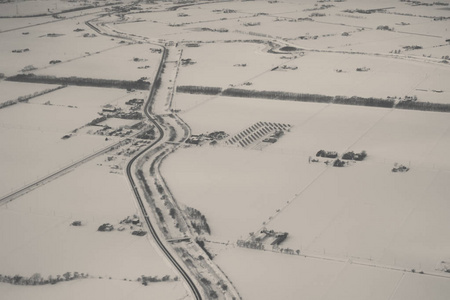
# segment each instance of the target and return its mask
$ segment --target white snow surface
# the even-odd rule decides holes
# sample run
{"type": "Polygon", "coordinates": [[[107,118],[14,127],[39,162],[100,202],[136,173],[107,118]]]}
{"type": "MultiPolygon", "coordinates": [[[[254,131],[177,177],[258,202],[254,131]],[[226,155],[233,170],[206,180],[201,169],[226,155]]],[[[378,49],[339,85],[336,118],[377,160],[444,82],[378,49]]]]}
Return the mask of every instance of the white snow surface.
{"type": "Polygon", "coordinates": [[[326,259],[305,257],[293,255],[286,255],[254,250],[235,248],[226,251],[217,256],[215,261],[232,280],[244,299],[297,299],[301,298],[310,299],[365,299],[369,300],[382,299],[394,299],[398,300],[415,299],[422,299],[426,298],[440,300],[446,299],[450,290],[449,279],[420,274],[360,265],[351,261],[331,261],[326,259]]]}
{"type": "MultiPolygon", "coordinates": [[[[450,172],[450,122],[448,114],[390,109],[197,95],[176,94],[172,104],[196,135],[222,129],[232,135],[260,121],[287,123],[294,127],[277,142],[259,151],[219,146],[209,146],[181,148],[164,161],[161,171],[177,201],[200,210],[206,217],[213,233],[208,240],[228,243],[214,259],[245,299],[409,299],[447,299],[450,292],[450,279],[440,265],[450,260],[448,204],[450,172]],[[301,255],[290,255],[267,251],[233,248],[237,239],[244,239],[263,227],[290,233],[280,247],[301,250],[301,255]],[[320,149],[335,151],[367,151],[368,159],[339,168],[307,162],[320,149]],[[395,162],[411,167],[408,173],[391,173],[395,162]]],[[[393,0],[329,2],[333,7],[317,10],[317,0],[272,2],[264,1],[234,1],[191,6],[172,11],[125,15],[119,23],[106,23],[104,28],[145,36],[162,44],[173,40],[195,64],[181,67],[176,83],[180,85],[212,86],[352,96],[377,97],[417,95],[420,101],[448,103],[449,68],[443,57],[450,55],[448,39],[449,20],[433,20],[437,17],[448,17],[449,10],[440,6],[416,6],[393,0]],[[301,48],[294,55],[268,53],[270,47],[263,40],[301,48]],[[386,11],[369,14],[342,12],[346,9],[370,9],[387,7],[386,11]],[[299,68],[295,70],[269,71],[282,64],[299,68]],[[326,14],[303,22],[313,11],[326,14]],[[395,27],[392,31],[375,30],[380,25],[395,27]],[[228,29],[226,33],[212,32],[201,28],[228,29]],[[420,45],[422,49],[406,51],[404,46],[420,45]],[[356,72],[356,67],[369,67],[369,72],[356,72]],[[235,9],[236,13],[225,14],[219,9],[235,9]],[[199,47],[186,47],[189,42],[199,43],[199,47]]],[[[126,160],[107,162],[102,156],[0,208],[0,270],[2,274],[30,276],[36,272],[45,276],[77,271],[91,274],[90,279],[60,283],[54,286],[22,287],[0,283],[0,298],[11,299],[140,299],[147,297],[158,299],[183,299],[188,296],[181,282],[158,283],[145,287],[136,282],[123,281],[145,275],[176,275],[152,247],[152,238],[131,236],[129,229],[105,233],[97,232],[98,225],[108,222],[117,225],[121,219],[138,212],[126,178],[117,170],[111,171],[109,164],[124,165],[126,160]],[[83,221],[82,227],[69,226],[74,219],[83,221]]],[[[119,106],[133,97],[146,98],[146,94],[127,94],[124,90],[68,87],[38,98],[0,110],[1,161],[0,194],[4,194],[108,145],[113,141],[79,132],[66,141],[60,138],[97,117],[103,104],[119,106]]],[[[81,16],[88,11],[67,14],[68,20],[49,18],[0,19],[1,38],[0,49],[0,72],[8,76],[17,74],[24,66],[35,65],[37,74],[135,80],[146,76],[152,81],[160,56],[149,52],[150,45],[124,45],[116,38],[101,36],[84,24],[96,14],[81,16]],[[149,59],[141,62],[132,62],[134,57],[149,59]],[[30,51],[17,53],[11,51],[26,48],[30,51]],[[62,60],[60,64],[48,64],[52,60],[62,60]],[[97,37],[82,37],[86,32],[97,37]],[[136,69],[147,64],[149,69],[136,69]]],[[[0,102],[40,90],[44,85],[2,82],[0,102]]],[[[77,4],[41,0],[17,2],[20,14],[44,12],[57,3],[63,9],[77,4]]],[[[0,5],[0,15],[16,13],[15,3],[0,5]]],[[[154,5],[142,4],[146,8],[164,8],[170,3],[154,5]]],[[[96,22],[118,21],[114,15],[96,22]]]]}
{"type": "Polygon", "coordinates": [[[27,96],[35,93],[36,92],[41,92],[48,89],[52,89],[57,87],[57,85],[39,84],[33,84],[13,82],[1,81],[0,84],[0,103],[2,103],[11,100],[15,100],[19,97],[23,96],[27,96]]]}
{"type": "MultiPolygon", "coordinates": [[[[351,106],[223,97],[215,97],[181,113],[182,118],[191,126],[194,134],[223,130],[233,135],[258,121],[290,123],[293,127],[278,142],[260,151],[219,146],[193,146],[179,150],[167,158],[162,167],[162,172],[177,201],[198,209],[206,216],[212,232],[210,240],[233,243],[238,239],[247,239],[250,232],[255,232],[263,227],[289,233],[288,237],[281,247],[300,250],[307,255],[322,256],[338,261],[357,260],[377,266],[376,270],[353,270],[349,274],[338,272],[329,279],[350,287],[358,277],[361,288],[354,290],[333,284],[328,291],[314,287],[299,289],[297,269],[304,270],[303,266],[293,267],[289,262],[283,269],[281,261],[292,257],[278,253],[254,264],[263,266],[249,272],[241,270],[242,262],[246,262],[245,270],[253,268],[239,251],[249,251],[249,256],[261,257],[259,250],[225,250],[218,255],[220,265],[247,299],[272,299],[276,297],[264,287],[270,287],[284,299],[295,299],[302,294],[309,299],[333,297],[334,293],[350,299],[384,299],[392,294],[399,299],[406,299],[403,292],[394,292],[402,272],[382,270],[386,275],[379,275],[378,266],[435,273],[441,261],[449,261],[450,239],[446,230],[449,226],[446,211],[450,165],[446,156],[450,123],[446,113],[435,113],[351,106]],[[335,168],[319,163],[307,163],[319,149],[342,152],[367,150],[368,156],[364,162],[354,162],[343,168],[335,168]],[[409,172],[402,174],[390,172],[396,161],[411,167],[409,172]],[[277,277],[277,269],[284,270],[296,283],[277,277]],[[372,283],[369,278],[376,278],[380,283],[372,283]],[[259,281],[256,274],[267,278],[259,281]]],[[[418,285],[424,288],[437,285],[436,300],[444,297],[450,278],[417,279],[418,285]]],[[[326,266],[307,268],[308,280],[318,281],[309,271],[329,273],[332,266],[327,262],[326,266]]],[[[399,286],[408,285],[409,281],[403,280],[399,286]]]]}
{"type": "MultiPolygon", "coordinates": [[[[105,147],[114,141],[114,137],[107,142],[104,137],[100,136],[81,134],[76,134],[66,140],[60,139],[65,135],[99,117],[98,113],[103,105],[108,103],[116,105],[121,104],[132,97],[143,96],[140,91],[133,94],[127,94],[125,90],[96,88],[74,87],[67,87],[33,99],[26,103],[20,103],[0,110],[0,135],[6,147],[0,147],[0,154],[2,166],[10,172],[1,172],[0,194],[4,195],[28,183],[60,169],[75,161],[87,156],[105,147]],[[48,102],[52,105],[42,105],[48,102]]],[[[26,90],[28,85],[24,84],[26,90]]]]}
{"type": "Polygon", "coordinates": [[[128,224],[125,231],[97,232],[98,227],[105,223],[111,223],[118,229],[120,220],[138,213],[133,194],[125,177],[110,172],[105,162],[106,156],[101,156],[92,161],[4,206],[0,210],[0,236],[3,246],[0,250],[0,262],[3,274],[30,276],[35,273],[40,273],[43,277],[61,275],[66,272],[82,272],[95,276],[110,277],[120,280],[124,278],[135,280],[142,275],[162,276],[167,275],[175,276],[171,268],[154,249],[149,234],[143,237],[133,236],[128,224]],[[82,221],[82,226],[69,226],[75,220],[82,221]]]}
{"type": "Polygon", "coordinates": [[[7,299],[13,300],[32,299],[61,299],[74,300],[78,299],[95,300],[102,299],[119,300],[126,299],[135,300],[147,298],[151,295],[152,299],[183,299],[186,295],[181,282],[170,282],[158,283],[147,286],[144,286],[136,282],[129,282],[119,279],[114,279],[110,280],[105,278],[103,279],[87,279],[83,280],[59,283],[57,285],[45,286],[14,286],[0,282],[0,294],[7,299]]]}

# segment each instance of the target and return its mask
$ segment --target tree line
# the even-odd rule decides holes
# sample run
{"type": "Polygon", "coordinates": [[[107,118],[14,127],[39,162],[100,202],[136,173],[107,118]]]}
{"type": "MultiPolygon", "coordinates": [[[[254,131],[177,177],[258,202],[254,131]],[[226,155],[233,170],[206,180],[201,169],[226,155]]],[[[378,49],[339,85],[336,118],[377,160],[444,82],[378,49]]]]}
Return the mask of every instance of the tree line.
{"type": "MultiPolygon", "coordinates": [[[[247,241],[249,240],[237,240],[236,244],[238,247],[245,248],[260,250],[265,250],[265,247],[263,243],[258,241],[253,240],[247,241]]],[[[295,250],[288,248],[278,248],[277,246],[273,246],[272,250],[276,250],[280,252],[281,253],[293,255],[300,255],[300,250],[295,250]]]]}
{"type": "Polygon", "coordinates": [[[301,93],[297,93],[278,91],[261,91],[231,88],[223,90],[218,87],[190,86],[177,86],[177,92],[184,93],[214,95],[222,94],[222,96],[252,98],[258,98],[276,100],[283,100],[305,102],[330,103],[337,104],[354,105],[376,107],[390,108],[405,109],[427,111],[444,112],[450,112],[450,104],[435,103],[429,102],[405,101],[401,101],[395,104],[395,100],[370,97],[369,98],[354,96],[349,97],[345,96],[330,96],[318,94],[301,93]]]}
{"type": "Polygon", "coordinates": [[[261,250],[265,250],[264,244],[261,242],[255,241],[237,240],[237,242],[236,244],[238,247],[247,248],[261,250]]]}
{"type": "Polygon", "coordinates": [[[221,93],[222,89],[219,87],[215,87],[195,86],[177,86],[177,87],[176,91],[182,93],[198,94],[211,95],[217,95],[221,93]]]}
{"type": "MultiPolygon", "coordinates": [[[[87,273],[72,272],[67,272],[62,275],[58,275],[54,276],[51,275],[46,278],[42,277],[40,273],[36,273],[29,277],[18,275],[12,276],[4,275],[0,274],[0,282],[7,283],[15,285],[21,285],[32,286],[41,285],[56,284],[60,282],[69,281],[79,279],[93,278],[87,273]]],[[[147,287],[148,283],[155,282],[178,281],[178,275],[171,279],[170,275],[165,275],[160,278],[157,276],[147,276],[143,275],[134,281],[140,282],[147,287]]],[[[101,279],[103,277],[97,277],[101,279]]],[[[113,279],[110,276],[109,279],[113,279]]],[[[127,280],[126,278],[123,280],[127,280]]]]}
{"type": "Polygon", "coordinates": [[[201,240],[196,240],[196,242],[199,246],[205,253],[209,258],[211,261],[213,258],[213,257],[211,253],[205,248],[205,242],[201,240]]]}
{"type": "Polygon", "coordinates": [[[6,101],[2,103],[0,103],[0,109],[8,106],[16,104],[19,102],[26,102],[31,99],[49,93],[66,87],[66,85],[62,85],[55,88],[47,89],[44,90],[39,92],[35,92],[32,94],[27,95],[23,96],[19,96],[18,98],[11,100],[6,101]]]}
{"type": "Polygon", "coordinates": [[[450,104],[435,103],[427,102],[422,102],[404,101],[400,101],[396,106],[396,108],[406,109],[413,110],[429,111],[442,112],[450,112],[450,104]]]}
{"type": "Polygon", "coordinates": [[[143,90],[148,90],[150,86],[149,82],[141,80],[133,81],[122,80],[106,79],[91,78],[75,77],[76,76],[68,77],[60,77],[43,75],[27,74],[20,74],[13,76],[6,79],[7,81],[24,82],[34,83],[55,84],[66,85],[85,86],[96,87],[117,88],[130,90],[134,89],[143,90]]]}
{"type": "Polygon", "coordinates": [[[368,98],[357,97],[355,96],[351,97],[337,96],[333,99],[332,103],[339,104],[354,105],[371,106],[376,107],[393,108],[395,104],[395,101],[390,99],[383,99],[370,97],[368,98]]]}
{"type": "Polygon", "coordinates": [[[177,276],[172,279],[171,280],[170,275],[166,275],[161,278],[159,278],[156,276],[148,276],[142,275],[141,277],[137,279],[137,281],[143,283],[141,284],[146,286],[149,284],[147,283],[158,282],[165,282],[173,280],[174,281],[178,281],[178,277],[177,276]]]}
{"type": "Polygon", "coordinates": [[[152,192],[146,180],[145,181],[145,176],[142,170],[138,169],[140,170],[137,171],[138,179],[143,183],[145,192],[147,193],[150,199],[154,199],[152,197],[152,192]]]}
{"type": "Polygon", "coordinates": [[[332,102],[334,97],[316,94],[299,93],[295,93],[278,91],[259,91],[242,89],[232,88],[228,88],[222,92],[223,96],[239,97],[252,98],[261,98],[266,99],[285,100],[295,101],[310,102],[314,102],[327,103],[332,102]]]}
{"type": "Polygon", "coordinates": [[[12,276],[4,275],[0,274],[0,282],[8,283],[15,285],[40,285],[55,284],[64,281],[68,281],[76,279],[88,278],[90,275],[83,273],[73,272],[73,275],[71,272],[67,272],[62,275],[56,275],[56,277],[51,275],[46,278],[42,277],[40,273],[36,273],[29,277],[18,275],[12,276]]]}

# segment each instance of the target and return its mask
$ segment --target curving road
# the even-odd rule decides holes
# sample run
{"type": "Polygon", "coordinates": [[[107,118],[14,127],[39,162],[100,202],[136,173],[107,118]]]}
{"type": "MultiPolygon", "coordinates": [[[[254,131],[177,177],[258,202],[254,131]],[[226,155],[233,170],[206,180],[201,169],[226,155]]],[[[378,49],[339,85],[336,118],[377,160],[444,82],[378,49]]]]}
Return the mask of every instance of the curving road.
{"type": "MultiPolygon", "coordinates": [[[[191,278],[166,247],[157,233],[150,219],[138,190],[136,183],[133,178],[132,173],[132,168],[133,164],[138,158],[157,144],[164,138],[164,131],[160,124],[152,117],[151,110],[152,102],[155,94],[158,87],[153,83],[148,100],[145,105],[144,110],[147,117],[159,131],[159,137],[150,145],[141,151],[134,157],[129,162],[126,169],[127,175],[133,190],[136,199],[143,216],[153,238],[158,246],[173,266],[177,269],[191,290],[196,300],[201,300],[202,298],[201,294],[194,282],[191,278]]],[[[162,46],[164,50],[158,70],[154,82],[155,82],[160,78],[161,72],[167,56],[167,49],[162,46]]]]}
{"type": "Polygon", "coordinates": [[[196,300],[200,300],[202,299],[201,295],[197,287],[191,278],[166,247],[158,235],[151,222],[144,205],[135,182],[132,176],[132,166],[136,159],[140,157],[144,153],[151,148],[160,141],[163,137],[163,131],[159,124],[155,122],[151,118],[151,120],[155,125],[161,133],[160,137],[156,140],[148,147],[142,151],[129,162],[127,166],[127,176],[130,181],[134,194],[144,217],[146,223],[148,227],[153,238],[158,246],[174,267],[176,268],[190,288],[196,300]]]}
{"type": "MultiPolygon", "coordinates": [[[[144,113],[149,120],[157,129],[159,133],[159,137],[152,143],[131,159],[128,164],[126,170],[127,176],[130,182],[132,189],[140,209],[151,234],[156,243],[172,265],[176,268],[187,284],[192,292],[192,294],[196,300],[201,300],[202,296],[199,290],[193,280],[172,254],[167,248],[159,236],[152,223],[145,207],[132,173],[132,168],[137,159],[161,141],[164,137],[164,130],[154,117],[152,114],[152,106],[156,92],[159,86],[156,82],[160,80],[163,67],[166,61],[168,51],[164,46],[146,41],[146,43],[155,45],[163,48],[163,51],[160,63],[154,79],[150,89],[150,93],[147,101],[144,107],[144,113]]],[[[98,33],[104,35],[124,39],[133,40],[132,38],[120,35],[107,33],[102,31],[97,27],[91,23],[99,18],[96,18],[85,22],[85,24],[98,33]]]]}

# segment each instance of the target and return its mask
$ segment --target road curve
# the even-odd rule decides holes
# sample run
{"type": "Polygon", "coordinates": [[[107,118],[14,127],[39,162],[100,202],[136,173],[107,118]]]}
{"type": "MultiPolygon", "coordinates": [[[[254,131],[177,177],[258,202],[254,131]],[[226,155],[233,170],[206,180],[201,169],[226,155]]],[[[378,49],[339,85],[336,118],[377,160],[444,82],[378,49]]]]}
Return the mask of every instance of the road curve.
{"type": "MultiPolygon", "coordinates": [[[[201,294],[197,287],[191,278],[166,247],[158,235],[148,215],[136,184],[132,176],[132,165],[138,158],[162,140],[164,136],[164,130],[152,116],[151,111],[152,102],[158,86],[153,84],[151,88],[149,98],[145,105],[144,110],[145,114],[158,130],[159,132],[159,137],[150,145],[141,151],[129,161],[126,169],[127,175],[134,193],[136,199],[152,236],[159,247],[170,262],[178,271],[188,285],[192,292],[196,300],[201,300],[202,298],[201,294]]],[[[163,46],[164,51],[161,60],[154,82],[155,82],[159,79],[167,54],[167,49],[163,46]]]]}
{"type": "MultiPolygon", "coordinates": [[[[142,199],[132,175],[132,168],[133,164],[136,160],[162,140],[164,136],[164,131],[160,124],[156,121],[151,112],[152,108],[152,103],[156,92],[160,84],[155,84],[161,77],[162,70],[166,60],[167,54],[167,49],[161,45],[148,42],[147,43],[156,45],[162,47],[163,51],[160,63],[153,82],[150,89],[150,93],[147,101],[144,107],[144,112],[149,121],[159,130],[159,137],[152,143],[141,151],[128,162],[126,172],[140,209],[151,234],[156,243],[161,250],[170,262],[178,271],[185,281],[191,290],[195,300],[201,300],[202,296],[199,290],[189,275],[178,262],[167,248],[158,235],[152,223],[146,210],[142,199]]],[[[134,40],[131,38],[105,33],[91,23],[91,22],[99,18],[96,18],[89,21],[86,21],[85,24],[98,33],[103,35],[125,39],[134,40]]]]}

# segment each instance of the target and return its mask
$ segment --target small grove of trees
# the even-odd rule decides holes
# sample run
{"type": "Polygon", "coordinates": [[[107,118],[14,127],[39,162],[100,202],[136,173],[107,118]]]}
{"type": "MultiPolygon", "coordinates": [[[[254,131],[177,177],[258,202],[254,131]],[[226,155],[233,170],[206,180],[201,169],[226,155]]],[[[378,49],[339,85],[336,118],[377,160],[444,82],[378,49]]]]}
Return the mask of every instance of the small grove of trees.
{"type": "MultiPolygon", "coordinates": [[[[151,176],[155,176],[156,172],[156,167],[155,162],[159,160],[159,159],[165,155],[166,155],[166,153],[165,151],[159,154],[158,155],[153,162],[150,167],[150,174],[151,176]]],[[[154,149],[152,153],[155,153],[163,149],[164,147],[165,146],[161,145],[154,149]]]]}
{"type": "Polygon", "coordinates": [[[260,250],[265,250],[264,244],[260,242],[256,241],[252,241],[238,240],[237,242],[237,246],[245,248],[255,249],[260,250]]]}
{"type": "Polygon", "coordinates": [[[175,131],[174,127],[170,126],[172,127],[169,127],[169,141],[171,142],[175,141],[175,140],[177,136],[176,129],[175,131]]]}
{"type": "Polygon", "coordinates": [[[213,290],[211,290],[209,294],[209,296],[213,299],[217,299],[218,297],[217,292],[213,290]]]}
{"type": "Polygon", "coordinates": [[[386,25],[380,25],[375,29],[380,30],[394,31],[392,30],[394,29],[386,25]]]}
{"type": "Polygon", "coordinates": [[[209,258],[210,259],[211,259],[212,261],[213,257],[209,251],[205,248],[205,242],[201,240],[196,240],[196,242],[200,247],[206,254],[209,258]]]}
{"type": "Polygon", "coordinates": [[[206,217],[199,211],[193,208],[187,206],[186,211],[187,215],[191,221],[191,224],[194,230],[199,234],[203,233],[201,232],[205,232],[211,235],[211,231],[206,219],[206,217]]]}
{"type": "Polygon", "coordinates": [[[143,183],[145,192],[150,196],[152,196],[152,192],[148,184],[145,179],[145,177],[143,171],[139,169],[137,172],[138,178],[142,183],[143,183]]]}
{"type": "MultiPolygon", "coordinates": [[[[143,283],[141,284],[146,286],[149,284],[147,283],[156,282],[164,282],[169,281],[171,280],[170,275],[166,275],[161,278],[159,278],[156,276],[147,276],[143,275],[137,279],[137,281],[143,283]]],[[[177,281],[178,279],[178,277],[174,277],[173,281],[177,281]]]]}
{"type": "Polygon", "coordinates": [[[220,87],[214,87],[194,86],[177,86],[177,87],[176,91],[182,93],[198,94],[213,95],[221,94],[222,90],[220,87]]]}
{"type": "Polygon", "coordinates": [[[160,221],[160,222],[164,222],[164,217],[160,208],[158,207],[156,207],[155,210],[157,214],[160,221]]]}
{"type": "Polygon", "coordinates": [[[346,162],[343,161],[339,159],[336,159],[333,163],[333,167],[344,167],[346,163],[346,162]]]}
{"type": "Polygon", "coordinates": [[[405,51],[416,50],[421,49],[424,47],[417,45],[411,45],[409,46],[403,46],[403,49],[407,50],[405,51]]]}
{"type": "Polygon", "coordinates": [[[177,213],[175,209],[174,208],[170,208],[169,213],[169,214],[174,220],[176,217],[177,213]]]}
{"type": "Polygon", "coordinates": [[[450,112],[450,104],[437,103],[425,102],[402,101],[401,101],[394,107],[402,109],[419,110],[426,111],[445,112],[450,112]]]}
{"type": "MultiPolygon", "coordinates": [[[[261,250],[265,250],[264,244],[260,242],[254,241],[250,241],[238,240],[236,244],[240,247],[254,249],[261,250]]],[[[294,255],[300,255],[300,250],[295,250],[288,248],[280,248],[279,249],[277,245],[274,245],[273,248],[274,250],[278,250],[280,253],[294,255]]]]}
{"type": "Polygon", "coordinates": [[[88,278],[89,276],[88,274],[76,272],[70,273],[72,272],[67,272],[62,275],[56,275],[56,277],[51,275],[46,278],[42,277],[40,273],[36,273],[29,277],[18,275],[13,276],[3,275],[0,274],[0,282],[8,283],[15,285],[38,285],[55,284],[64,281],[68,281],[76,279],[88,278]]]}
{"type": "Polygon", "coordinates": [[[155,82],[154,85],[155,89],[158,89],[161,85],[161,79],[162,78],[158,77],[155,82]]]}
{"type": "Polygon", "coordinates": [[[157,190],[160,194],[164,194],[164,190],[163,186],[156,181],[156,178],[155,180],[155,185],[157,189],[157,190]]]}
{"type": "Polygon", "coordinates": [[[292,255],[296,255],[294,254],[300,255],[300,250],[295,250],[288,248],[281,248],[278,250],[282,253],[292,255]]]}

